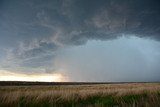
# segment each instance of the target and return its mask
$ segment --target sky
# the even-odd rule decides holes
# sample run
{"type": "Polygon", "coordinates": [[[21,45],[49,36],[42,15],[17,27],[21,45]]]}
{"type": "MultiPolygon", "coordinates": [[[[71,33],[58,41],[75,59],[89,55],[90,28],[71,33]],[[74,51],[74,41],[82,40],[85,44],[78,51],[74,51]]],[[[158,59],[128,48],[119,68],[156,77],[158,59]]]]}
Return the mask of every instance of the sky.
{"type": "Polygon", "coordinates": [[[65,82],[69,81],[76,82],[145,82],[160,81],[160,0],[0,0],[0,81],[40,81],[59,82],[63,81],[65,82]]]}

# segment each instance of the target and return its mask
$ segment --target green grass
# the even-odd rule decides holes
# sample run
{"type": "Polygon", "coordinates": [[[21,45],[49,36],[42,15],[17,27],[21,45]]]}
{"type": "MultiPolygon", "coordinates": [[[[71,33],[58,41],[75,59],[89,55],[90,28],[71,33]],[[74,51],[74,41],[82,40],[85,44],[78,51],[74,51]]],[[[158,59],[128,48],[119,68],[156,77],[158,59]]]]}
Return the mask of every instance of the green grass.
{"type": "MultiPolygon", "coordinates": [[[[147,95],[142,94],[136,95],[132,94],[134,95],[115,96],[89,96],[88,98],[84,99],[78,98],[80,99],[74,100],[70,100],[66,101],[64,100],[60,100],[56,101],[48,99],[41,100],[40,102],[34,102],[34,99],[32,99],[29,101],[28,102],[27,98],[21,97],[17,103],[11,105],[12,107],[89,107],[87,106],[96,107],[121,107],[125,105],[126,106],[132,107],[134,103],[135,104],[140,105],[144,105],[146,104],[141,104],[143,100],[143,103],[147,102],[150,98],[149,96],[147,97],[146,97],[147,95]]],[[[159,93],[157,93],[158,99],[160,99],[159,93]]],[[[6,105],[9,107],[10,105],[6,105]]],[[[4,107],[6,106],[5,104],[4,107]]],[[[3,106],[2,104],[1,106],[3,106]]]]}
{"type": "Polygon", "coordinates": [[[29,86],[23,87],[0,87],[0,107],[160,107],[160,85],[154,84],[130,84],[121,85],[117,84],[119,85],[100,85],[80,86],[56,86],[46,87],[42,86],[38,87],[29,86]]]}

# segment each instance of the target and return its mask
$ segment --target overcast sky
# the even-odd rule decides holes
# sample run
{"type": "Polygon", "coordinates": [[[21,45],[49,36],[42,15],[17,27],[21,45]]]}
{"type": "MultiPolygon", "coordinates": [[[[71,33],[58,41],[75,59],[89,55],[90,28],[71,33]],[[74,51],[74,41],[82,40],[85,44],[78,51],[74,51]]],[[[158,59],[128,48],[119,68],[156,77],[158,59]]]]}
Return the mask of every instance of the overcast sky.
{"type": "MultiPolygon", "coordinates": [[[[160,81],[160,0],[0,0],[0,76],[1,80],[7,80],[7,76],[21,76],[23,75],[35,78],[32,80],[36,81],[36,76],[48,75],[52,78],[60,75],[59,80],[54,79],[50,81],[101,81],[110,82],[121,81],[119,82],[128,81],[147,81],[160,81]]],[[[22,78],[18,77],[20,81],[22,78]]]]}

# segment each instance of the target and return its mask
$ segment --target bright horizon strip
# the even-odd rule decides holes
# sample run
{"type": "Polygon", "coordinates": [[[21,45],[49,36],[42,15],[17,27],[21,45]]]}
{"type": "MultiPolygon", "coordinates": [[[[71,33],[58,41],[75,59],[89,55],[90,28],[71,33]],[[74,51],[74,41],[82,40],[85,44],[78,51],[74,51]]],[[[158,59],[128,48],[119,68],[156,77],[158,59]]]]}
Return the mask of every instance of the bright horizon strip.
{"type": "Polygon", "coordinates": [[[55,73],[49,74],[45,73],[35,74],[29,74],[15,73],[3,70],[0,70],[0,81],[30,81],[45,82],[61,82],[65,81],[65,79],[63,75],[59,73],[55,73]]]}

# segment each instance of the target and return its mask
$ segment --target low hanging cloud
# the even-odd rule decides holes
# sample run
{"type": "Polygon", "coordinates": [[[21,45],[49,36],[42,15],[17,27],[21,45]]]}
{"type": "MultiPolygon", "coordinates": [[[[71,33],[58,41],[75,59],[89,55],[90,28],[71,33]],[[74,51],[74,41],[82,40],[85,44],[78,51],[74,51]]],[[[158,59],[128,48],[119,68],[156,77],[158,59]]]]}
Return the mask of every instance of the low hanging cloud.
{"type": "Polygon", "coordinates": [[[14,36],[13,40],[20,40],[24,41],[25,39],[29,41],[35,38],[41,39],[48,38],[57,38],[53,42],[57,41],[64,45],[71,44],[82,44],[91,39],[100,39],[105,40],[115,38],[124,34],[134,34],[140,37],[144,37],[153,38],[159,40],[160,28],[160,6],[159,8],[160,2],[157,0],[140,0],[142,1],[136,0],[124,0],[120,1],[114,0],[101,0],[97,1],[83,0],[59,0],[51,1],[53,0],[43,1],[21,1],[18,0],[14,1],[5,1],[1,2],[1,16],[0,14],[1,27],[5,36],[0,40],[4,40],[8,37],[14,36]],[[11,31],[8,34],[7,31],[11,31]]]}

